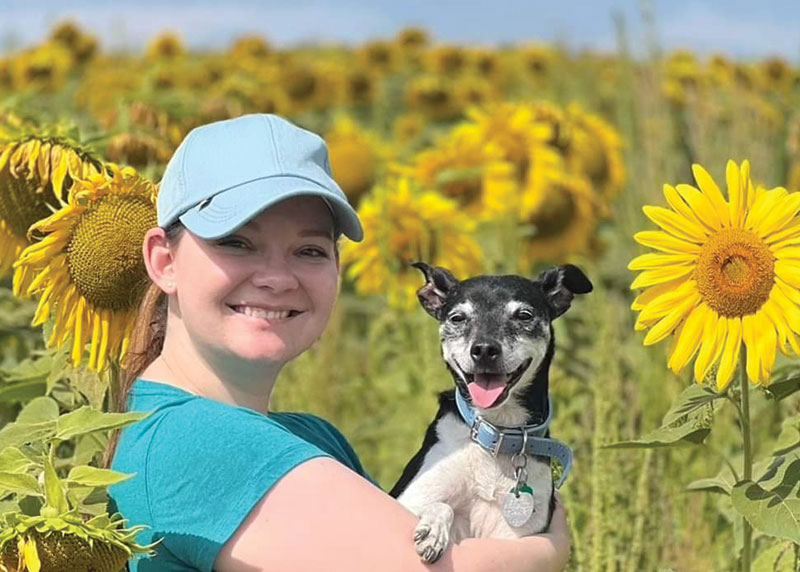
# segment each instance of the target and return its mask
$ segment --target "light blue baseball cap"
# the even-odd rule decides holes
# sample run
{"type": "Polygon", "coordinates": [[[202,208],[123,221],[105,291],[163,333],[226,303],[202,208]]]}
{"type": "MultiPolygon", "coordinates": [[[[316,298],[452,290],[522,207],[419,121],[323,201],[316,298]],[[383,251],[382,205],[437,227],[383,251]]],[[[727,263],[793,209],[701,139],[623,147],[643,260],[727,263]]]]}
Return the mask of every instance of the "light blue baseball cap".
{"type": "Polygon", "coordinates": [[[189,132],[168,163],[161,182],[157,200],[157,220],[160,227],[165,228],[179,219],[193,234],[205,239],[215,239],[229,234],[274,204],[294,196],[317,196],[323,199],[331,211],[336,229],[355,241],[363,239],[363,230],[358,216],[341,189],[332,177],[327,148],[322,138],[278,116],[269,114],[251,114],[198,127],[189,132]]]}

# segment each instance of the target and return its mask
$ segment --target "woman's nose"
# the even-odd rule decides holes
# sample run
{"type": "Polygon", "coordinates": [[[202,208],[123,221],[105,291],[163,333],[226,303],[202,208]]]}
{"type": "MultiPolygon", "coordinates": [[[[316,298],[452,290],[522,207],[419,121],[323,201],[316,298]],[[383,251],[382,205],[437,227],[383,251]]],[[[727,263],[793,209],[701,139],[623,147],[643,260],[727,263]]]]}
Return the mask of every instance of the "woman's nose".
{"type": "Polygon", "coordinates": [[[299,282],[295,274],[291,265],[282,257],[273,257],[265,258],[254,272],[252,278],[254,285],[261,288],[267,288],[276,292],[292,290],[299,286],[299,282]]]}

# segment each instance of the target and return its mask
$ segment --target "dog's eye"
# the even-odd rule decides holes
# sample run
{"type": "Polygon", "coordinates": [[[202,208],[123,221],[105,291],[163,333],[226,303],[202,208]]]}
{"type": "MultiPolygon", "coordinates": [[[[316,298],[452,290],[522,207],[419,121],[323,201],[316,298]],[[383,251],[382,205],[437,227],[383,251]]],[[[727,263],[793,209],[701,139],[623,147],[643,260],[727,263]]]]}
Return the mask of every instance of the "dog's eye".
{"type": "Polygon", "coordinates": [[[448,316],[448,321],[454,324],[458,324],[463,323],[466,319],[466,315],[460,312],[456,312],[448,316]]]}
{"type": "Polygon", "coordinates": [[[521,309],[514,313],[514,317],[518,320],[525,322],[529,322],[529,321],[533,320],[534,316],[532,312],[525,309],[521,309]]]}

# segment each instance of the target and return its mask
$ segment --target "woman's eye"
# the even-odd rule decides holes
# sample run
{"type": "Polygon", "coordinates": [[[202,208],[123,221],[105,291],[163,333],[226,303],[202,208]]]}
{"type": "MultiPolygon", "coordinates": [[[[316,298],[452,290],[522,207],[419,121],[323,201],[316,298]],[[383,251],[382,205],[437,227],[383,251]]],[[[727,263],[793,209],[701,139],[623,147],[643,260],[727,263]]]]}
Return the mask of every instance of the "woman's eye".
{"type": "Polygon", "coordinates": [[[249,248],[249,245],[244,241],[240,239],[232,238],[228,238],[217,243],[222,246],[236,248],[236,249],[245,248],[249,248]]]}
{"type": "Polygon", "coordinates": [[[515,314],[515,318],[521,321],[527,322],[532,321],[534,317],[533,313],[528,310],[521,309],[523,310],[518,310],[515,314]]]}
{"type": "Polygon", "coordinates": [[[460,324],[466,321],[466,315],[462,313],[453,313],[455,314],[451,314],[448,318],[448,322],[449,321],[454,324],[460,324]]]}
{"type": "Polygon", "coordinates": [[[318,247],[307,247],[300,250],[302,255],[314,258],[328,258],[328,252],[322,248],[318,247]]]}

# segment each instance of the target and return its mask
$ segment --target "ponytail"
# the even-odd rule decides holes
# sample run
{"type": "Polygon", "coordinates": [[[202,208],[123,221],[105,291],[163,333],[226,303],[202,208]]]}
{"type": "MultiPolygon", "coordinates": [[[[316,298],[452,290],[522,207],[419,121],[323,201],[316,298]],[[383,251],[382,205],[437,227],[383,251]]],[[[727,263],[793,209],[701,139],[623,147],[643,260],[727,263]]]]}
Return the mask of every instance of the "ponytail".
{"type": "MultiPolygon", "coordinates": [[[[128,398],[132,385],[142,373],[161,353],[165,339],[167,318],[167,295],[152,281],[140,302],[128,349],[122,364],[119,391],[115,402],[110,404],[110,411],[122,413],[126,411],[128,398]]],[[[103,467],[110,468],[118,442],[120,429],[112,431],[102,462],[103,467]]],[[[174,241],[184,228],[181,222],[177,222],[166,229],[167,241],[174,241]]]]}

